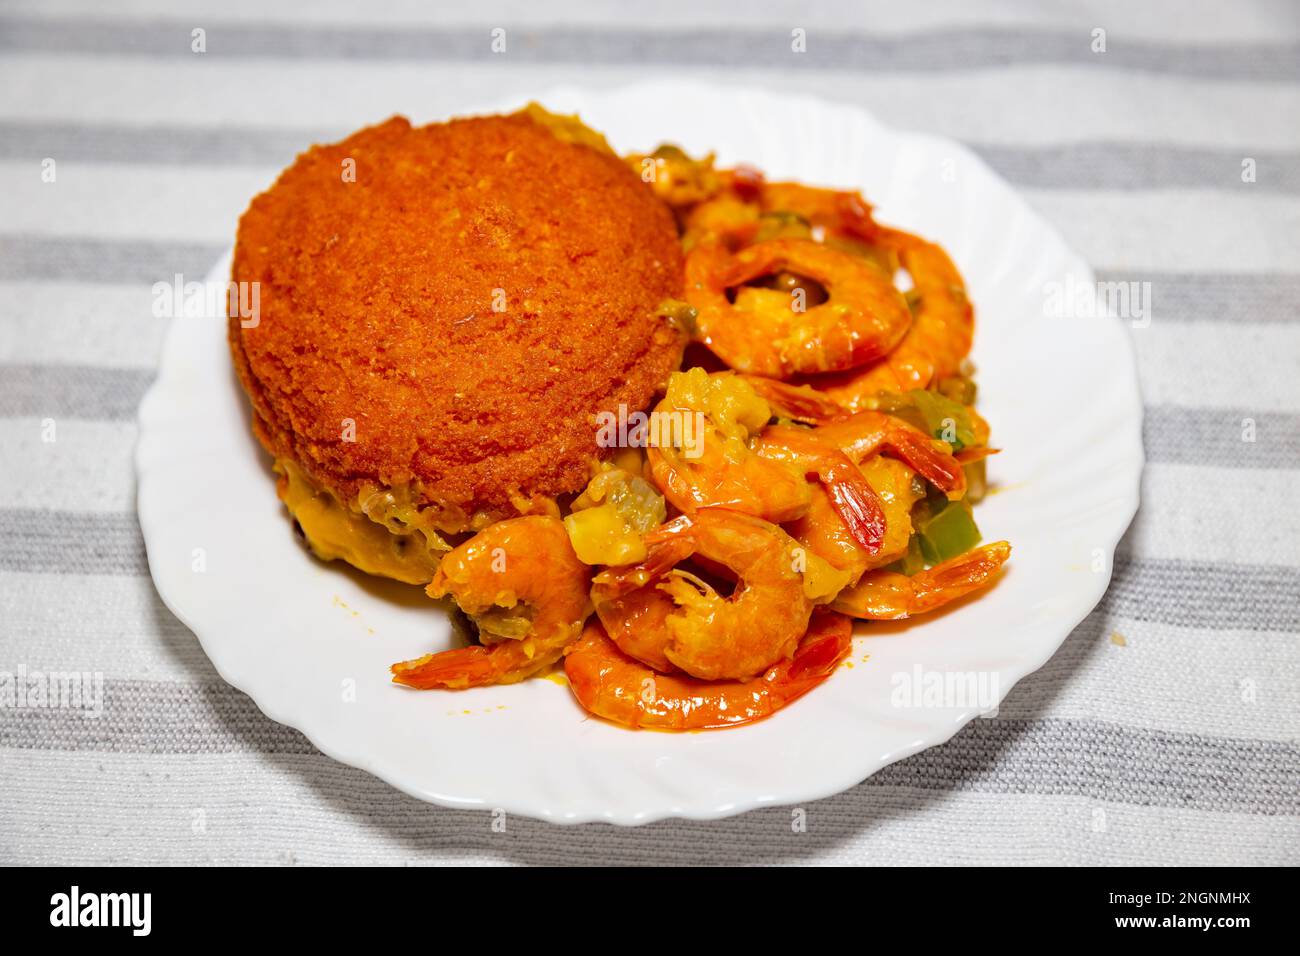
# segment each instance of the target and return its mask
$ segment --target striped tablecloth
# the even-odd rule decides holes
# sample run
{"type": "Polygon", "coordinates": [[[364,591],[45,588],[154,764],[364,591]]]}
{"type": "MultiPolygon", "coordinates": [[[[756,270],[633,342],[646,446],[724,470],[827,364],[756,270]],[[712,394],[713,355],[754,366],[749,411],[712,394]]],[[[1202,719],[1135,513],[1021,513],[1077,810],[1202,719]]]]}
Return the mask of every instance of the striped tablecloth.
{"type": "Polygon", "coordinates": [[[0,863],[640,862],[683,863],[1300,863],[1300,85],[1300,15],[1293,3],[1073,3],[1071,13],[1031,3],[729,4],[716,0],[473,3],[442,11],[414,0],[392,6],[333,0],[289,7],[260,0],[21,0],[0,5],[0,672],[83,671],[103,675],[104,708],[98,720],[67,709],[0,706],[0,863]],[[1111,593],[1044,668],[1015,688],[995,720],[975,721],[950,743],[890,767],[851,791],[807,807],[807,832],[792,832],[789,809],[764,810],[719,823],[667,822],[635,830],[514,821],[495,833],[489,815],[428,807],[324,756],[219,679],[192,636],[160,603],[150,582],[134,510],[135,408],[153,376],[166,321],[152,317],[150,284],[178,273],[199,279],[232,238],[238,214],[300,147],[402,111],[416,120],[569,82],[605,87],[664,73],[762,85],[864,105],[890,123],[960,138],[988,160],[1106,277],[1152,283],[1153,321],[1135,332],[1146,406],[1144,506],[1121,547],[1111,593]],[[505,28],[507,52],[491,53],[490,31],[505,28]],[[793,29],[806,30],[807,53],[791,54],[793,29]],[[191,51],[201,27],[207,52],[191,51]]]}

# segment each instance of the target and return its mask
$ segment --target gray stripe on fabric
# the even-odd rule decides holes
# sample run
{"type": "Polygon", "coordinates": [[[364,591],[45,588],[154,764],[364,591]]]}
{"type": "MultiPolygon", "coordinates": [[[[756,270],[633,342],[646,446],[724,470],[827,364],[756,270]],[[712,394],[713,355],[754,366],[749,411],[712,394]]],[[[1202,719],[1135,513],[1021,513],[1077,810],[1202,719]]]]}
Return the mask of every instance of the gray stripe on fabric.
{"type": "Polygon", "coordinates": [[[1300,155],[1292,153],[1264,153],[1253,151],[1190,148],[1150,144],[1088,142],[1046,147],[1028,148],[971,144],[972,149],[1002,176],[1021,187],[1043,189],[1085,189],[1127,191],[1165,189],[1213,188],[1253,195],[1257,192],[1300,193],[1300,155]],[[1248,184],[1241,180],[1243,158],[1255,159],[1256,180],[1248,184]]]}
{"type": "MultiPolygon", "coordinates": [[[[171,280],[176,272],[201,279],[227,248],[223,244],[22,235],[0,235],[0,280],[25,281],[64,281],[115,284],[151,283],[171,280]]],[[[1097,273],[1099,282],[1150,282],[1152,322],[1232,322],[1274,324],[1300,322],[1300,273],[1184,273],[1102,270],[1097,273]]]]}
{"type": "Polygon", "coordinates": [[[58,511],[49,509],[0,509],[0,571],[18,571],[27,574],[106,575],[148,575],[149,569],[144,552],[144,539],[134,512],[58,511]]]}
{"type": "Polygon", "coordinates": [[[1098,282],[1150,283],[1150,313],[1152,323],[1181,322],[1227,322],[1245,324],[1282,324],[1300,322],[1300,274],[1280,273],[1182,273],[1097,270],[1098,282]]]}
{"type": "MultiPolygon", "coordinates": [[[[1149,806],[1170,806],[1271,815],[1300,813],[1300,747],[1287,743],[1140,729],[1093,720],[976,719],[947,743],[886,768],[869,780],[867,786],[1077,796],[1149,806]]],[[[92,719],[76,708],[0,707],[0,747],[21,749],[166,754],[217,754],[240,752],[308,755],[317,752],[301,733],[267,719],[248,696],[222,683],[176,683],[135,680],[106,680],[101,716],[92,719]]]]}
{"type": "MultiPolygon", "coordinates": [[[[1201,628],[1228,628],[1279,632],[1300,631],[1300,568],[1276,565],[1221,564],[1166,559],[1134,558],[1122,553],[1116,556],[1113,580],[1100,607],[1121,618],[1201,628]]],[[[0,570],[13,572],[118,575],[143,575],[148,573],[144,544],[134,513],[90,513],[10,508],[0,510],[0,570]]]]}
{"type": "MultiPolygon", "coordinates": [[[[1234,409],[1194,408],[1154,404],[1144,409],[1143,440],[1149,462],[1257,469],[1300,469],[1300,414],[1234,409]],[[1253,421],[1254,441],[1242,440],[1250,431],[1249,423],[1253,421]]],[[[109,421],[134,419],[140,401],[155,376],[153,369],[127,369],[50,365],[0,365],[0,417],[46,417],[109,421]]]]}
{"type": "Polygon", "coordinates": [[[945,746],[931,748],[885,769],[869,780],[869,785],[1077,796],[1149,806],[1172,806],[1210,810],[1295,815],[1300,812],[1300,748],[1292,743],[1216,737],[1159,730],[1146,730],[1092,720],[975,719],[945,746]]]}
{"type": "Polygon", "coordinates": [[[170,242],[144,240],[38,236],[9,234],[0,236],[0,280],[31,281],[71,281],[111,284],[152,284],[159,281],[171,282],[178,272],[189,281],[202,280],[226,249],[225,244],[170,242]]]}
{"type": "MultiPolygon", "coordinates": [[[[1291,470],[1300,469],[1300,414],[1236,409],[1196,408],[1153,404],[1144,409],[1143,440],[1148,460],[1154,463],[1190,464],[1216,467],[1291,470]],[[1254,441],[1242,440],[1250,432],[1248,422],[1254,422],[1254,441]]],[[[118,421],[134,419],[141,399],[156,376],[153,369],[127,369],[66,365],[0,365],[0,416],[70,418],[95,421],[118,421]]]]}
{"type": "Polygon", "coordinates": [[[1148,461],[1159,463],[1204,465],[1229,468],[1300,469],[1300,413],[1262,412],[1249,409],[1195,408],[1154,404],[1145,408],[1143,424],[1143,441],[1148,461]],[[1253,426],[1254,441],[1246,440],[1251,434],[1253,426]]]}
{"type": "MultiPolygon", "coordinates": [[[[1189,148],[1159,144],[1086,142],[1044,147],[969,144],[991,167],[1016,185],[1039,189],[1152,190],[1166,188],[1207,188],[1294,193],[1300,192],[1300,153],[1250,153],[1257,164],[1257,180],[1248,186],[1240,181],[1242,151],[1189,148]]],[[[225,166],[283,167],[312,144],[334,142],[348,135],[349,129],[309,130],[226,127],[92,125],[38,121],[0,120],[0,159],[38,159],[47,157],[76,162],[225,166]]]]}
{"type": "Polygon", "coordinates": [[[1098,610],[1124,619],[1196,628],[1283,632],[1300,632],[1300,566],[1228,564],[1169,559],[1137,558],[1121,553],[1116,555],[1113,578],[1098,610]]]}
{"type": "Polygon", "coordinates": [[[156,374],[152,369],[113,368],[67,365],[0,365],[0,417],[67,418],[100,421],[121,421],[135,418],[141,400],[156,374]]]}
{"type": "Polygon", "coordinates": [[[0,125],[0,159],[28,159],[52,157],[62,161],[120,164],[281,167],[288,165],[297,154],[317,143],[332,143],[347,136],[351,130],[343,128],[332,131],[311,131],[276,128],[101,125],[39,121],[1,120],[0,125]]]}
{"type": "Polygon", "coordinates": [[[135,513],[71,512],[46,509],[8,509],[0,509],[0,571],[39,573],[112,575],[147,575],[148,571],[144,542],[135,513]]]}
{"type": "MultiPolygon", "coordinates": [[[[665,30],[564,27],[506,29],[507,52],[491,52],[491,23],[480,27],[380,29],[208,22],[204,57],[275,59],[453,62],[695,65],[853,71],[865,73],[968,70],[1031,64],[1054,64],[1188,76],[1200,79],[1293,81],[1300,78],[1300,43],[1257,43],[1175,44],[1111,36],[1106,53],[1092,53],[1091,28],[1074,31],[1034,29],[944,28],[887,36],[848,30],[809,30],[805,54],[792,52],[791,31],[708,28],[665,30]]],[[[81,19],[68,23],[17,16],[0,16],[0,51],[102,54],[191,58],[191,22],[159,19],[119,20],[81,19]]]]}

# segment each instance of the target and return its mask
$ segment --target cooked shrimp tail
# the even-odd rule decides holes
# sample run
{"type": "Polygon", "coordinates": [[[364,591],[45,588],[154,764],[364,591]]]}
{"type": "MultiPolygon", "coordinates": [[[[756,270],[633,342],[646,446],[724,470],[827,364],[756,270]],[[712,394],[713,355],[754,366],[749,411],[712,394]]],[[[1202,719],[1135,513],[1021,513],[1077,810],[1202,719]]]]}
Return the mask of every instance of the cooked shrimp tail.
{"type": "Polygon", "coordinates": [[[819,480],[827,492],[832,506],[843,522],[853,538],[870,554],[879,553],[886,530],[886,518],[878,497],[872,487],[854,464],[844,456],[842,464],[836,463],[818,474],[819,480]]]}
{"type": "Polygon", "coordinates": [[[938,442],[922,431],[899,418],[882,412],[869,410],[856,413],[846,418],[827,423],[816,430],[820,438],[837,446],[853,461],[860,462],[880,451],[902,461],[954,500],[965,495],[966,483],[964,470],[945,444],[938,442]]]}
{"type": "Polygon", "coordinates": [[[973,550],[911,576],[883,570],[867,571],[856,585],[841,591],[831,606],[837,611],[858,618],[876,620],[899,620],[934,610],[989,584],[1010,554],[1011,548],[1007,542],[1000,541],[973,550]]]}
{"type": "Polygon", "coordinates": [[[891,430],[884,444],[892,456],[902,461],[939,489],[947,493],[950,498],[960,498],[964,494],[966,485],[965,473],[960,463],[951,452],[938,450],[935,446],[935,441],[921,431],[906,426],[891,430]]]}
{"type": "MultiPolygon", "coordinates": [[[[810,685],[800,688],[799,693],[803,693],[826,678],[839,663],[844,660],[851,648],[852,630],[852,621],[846,616],[828,609],[820,608],[812,615],[808,631],[790,663],[787,675],[793,682],[812,681],[810,685]]],[[[793,697],[787,696],[787,704],[793,697]]]]}
{"type": "Polygon", "coordinates": [[[912,277],[913,322],[901,342],[882,360],[831,377],[822,383],[828,395],[840,404],[856,412],[881,391],[900,392],[929,387],[937,380],[957,374],[972,345],[974,325],[974,314],[961,274],[945,251],[939,246],[902,231],[889,229],[880,231],[880,241],[896,251],[901,265],[912,277]]]}
{"type": "Polygon", "coordinates": [[[609,568],[597,574],[593,583],[605,599],[618,597],[637,589],[663,576],[676,565],[690,556],[693,546],[687,533],[693,524],[690,515],[681,515],[643,536],[648,551],[646,558],[637,564],[609,568]]]}
{"type": "Polygon", "coordinates": [[[772,408],[779,416],[807,424],[821,424],[848,416],[849,410],[809,385],[798,385],[757,375],[743,375],[743,379],[750,384],[758,395],[767,401],[772,408]]]}
{"type": "Polygon", "coordinates": [[[885,533],[885,515],[878,496],[856,465],[843,451],[820,439],[815,431],[791,426],[773,426],[766,430],[754,447],[760,456],[786,462],[809,478],[818,482],[827,493],[832,507],[854,539],[871,555],[879,552],[885,533]]]}
{"type": "Polygon", "coordinates": [[[393,682],[417,689],[456,689],[518,682],[557,661],[563,655],[563,645],[539,648],[521,641],[508,641],[486,646],[475,645],[427,655],[420,658],[392,665],[393,682]]]}

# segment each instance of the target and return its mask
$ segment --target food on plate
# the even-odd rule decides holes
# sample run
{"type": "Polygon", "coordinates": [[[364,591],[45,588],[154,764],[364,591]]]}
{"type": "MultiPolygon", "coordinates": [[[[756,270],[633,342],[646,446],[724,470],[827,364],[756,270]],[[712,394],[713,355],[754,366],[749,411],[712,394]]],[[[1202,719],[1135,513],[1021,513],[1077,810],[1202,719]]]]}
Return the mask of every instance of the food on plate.
{"type": "Polygon", "coordinates": [[[830,678],[851,651],[853,621],[898,620],[932,612],[993,584],[1011,553],[1006,541],[984,544],[972,510],[986,492],[991,427],[977,411],[970,351],[975,316],[959,271],[939,245],[878,221],[859,193],[767,179],[753,167],[721,168],[671,145],[618,160],[598,132],[534,106],[522,112],[415,129],[399,119],[305,154],[243,218],[234,277],[265,282],[262,325],[231,324],[232,352],[254,406],[257,433],[277,460],[281,495],[317,554],[417,584],[473,621],[477,642],[391,665],[395,683],[422,690],[455,690],[516,682],[562,666],[577,702],[592,715],[629,728],[683,731],[734,727],[770,716],[830,678]],[[356,157],[361,190],[334,183],[337,165],[356,157]],[[355,421],[357,440],[339,442],[336,418],[355,421]],[[508,308],[494,312],[490,296],[505,288],[508,308]]]}
{"type": "Polygon", "coordinates": [[[913,323],[906,301],[887,273],[865,257],[804,238],[772,238],[733,252],[721,243],[701,242],[687,259],[687,301],[696,311],[695,325],[699,341],[735,370],[784,380],[796,374],[829,372],[857,368],[889,354],[899,344],[913,323]],[[817,282],[816,301],[808,302],[809,287],[798,285],[800,278],[817,282]],[[766,285],[750,284],[764,277],[778,277],[766,285]]]}
{"type": "Polygon", "coordinates": [[[661,673],[623,653],[596,623],[589,624],[580,639],[570,646],[566,659],[566,672],[575,696],[586,711],[629,728],[675,731],[716,729],[737,726],[768,717],[824,681],[851,651],[852,619],[823,609],[812,615],[808,628],[791,656],[781,659],[762,674],[744,681],[703,681],[684,675],[661,673]]]}
{"type": "Polygon", "coordinates": [[[489,116],[418,127],[399,117],[303,154],[243,214],[236,244],[232,280],[261,283],[257,322],[231,320],[229,337],[236,367],[253,407],[255,432],[276,461],[281,496],[319,557],[347,560],[366,572],[426,584],[458,536],[522,514],[558,514],[554,499],[583,489],[593,460],[610,453],[596,443],[591,417],[604,408],[644,408],[680,360],[682,337],[660,307],[682,290],[682,255],[672,214],[599,137],[574,122],[534,109],[507,116],[489,116]]]}
{"type": "Polygon", "coordinates": [[[481,643],[395,665],[393,671],[396,682],[423,689],[458,688],[519,681],[560,659],[567,645],[577,636],[590,612],[589,568],[576,557],[562,522],[551,516],[522,516],[492,524],[445,556],[426,592],[434,598],[451,595],[461,609],[475,620],[481,643]]]}
{"type": "Polygon", "coordinates": [[[899,620],[932,610],[983,586],[1009,557],[1010,547],[1005,541],[961,553],[927,569],[918,570],[909,575],[883,569],[870,570],[862,575],[855,584],[840,591],[831,605],[836,610],[856,618],[872,620],[899,620]]]}
{"type": "MultiPolygon", "coordinates": [[[[839,588],[816,588],[820,576],[801,571],[797,542],[777,525],[730,509],[710,508],[677,518],[645,536],[650,553],[643,563],[604,570],[595,579],[591,592],[596,612],[613,641],[628,654],[668,674],[678,669],[703,680],[745,680],[762,672],[774,662],[790,656],[806,629],[816,599],[839,588]],[[734,582],[734,592],[725,598],[699,573],[689,571],[687,561],[697,556],[734,582]]],[[[834,568],[824,567],[823,575],[835,576],[834,568]]]]}

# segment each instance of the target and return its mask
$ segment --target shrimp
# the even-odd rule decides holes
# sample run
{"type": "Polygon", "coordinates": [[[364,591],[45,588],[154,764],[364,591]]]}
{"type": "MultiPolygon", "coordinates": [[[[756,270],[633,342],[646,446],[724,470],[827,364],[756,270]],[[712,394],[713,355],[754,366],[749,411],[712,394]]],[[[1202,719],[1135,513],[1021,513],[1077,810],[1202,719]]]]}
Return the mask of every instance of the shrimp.
{"type": "Polygon", "coordinates": [[[752,447],[761,458],[784,462],[816,483],[812,491],[809,507],[815,502],[833,512],[840,526],[859,548],[870,554],[879,553],[886,534],[886,517],[875,491],[849,456],[812,430],[788,426],[774,426],[766,429],[752,447]]]}
{"type": "MultiPolygon", "coordinates": [[[[965,494],[966,480],[962,465],[952,453],[948,444],[933,438],[901,418],[878,411],[859,412],[826,422],[812,431],[818,441],[840,449],[853,463],[860,463],[877,454],[883,453],[904,462],[951,499],[959,499],[965,494]]],[[[774,437],[798,430],[794,426],[773,426],[763,434],[774,437]]]]}
{"type": "Polygon", "coordinates": [[[749,245],[775,239],[815,239],[816,225],[799,213],[786,210],[764,210],[759,204],[748,201],[734,190],[728,190],[692,208],[683,218],[684,231],[683,244],[685,251],[689,252],[698,245],[708,242],[718,243],[733,252],[749,245]]]}
{"type": "Polygon", "coordinates": [[[760,194],[760,204],[764,212],[786,212],[796,214],[812,225],[836,234],[847,235],[868,242],[876,242],[882,231],[872,217],[872,207],[856,192],[814,187],[792,182],[768,182],[763,184],[760,194]]]}
{"type": "Polygon", "coordinates": [[[888,230],[889,243],[897,248],[901,265],[912,276],[913,320],[906,334],[893,351],[873,364],[819,380],[818,386],[832,400],[850,410],[859,410],[880,391],[902,392],[926,388],[938,380],[958,373],[971,348],[974,322],[973,311],[962,277],[945,251],[939,246],[902,232],[888,230]]]}
{"type": "Polygon", "coordinates": [[[729,373],[708,374],[698,368],[671,375],[666,395],[655,411],[659,422],[680,421],[683,438],[693,438],[693,447],[680,449],[662,440],[646,450],[651,477],[670,503],[688,515],[703,507],[718,506],[778,523],[797,517],[806,511],[811,497],[806,478],[782,463],[762,458],[749,451],[748,438],[763,428],[771,417],[770,408],[747,384],[729,373]]]}
{"type": "Polygon", "coordinates": [[[849,410],[810,385],[798,385],[756,375],[740,375],[741,379],[751,386],[756,393],[770,404],[777,414],[795,421],[816,425],[844,418],[851,414],[849,410]]]}
{"type": "Polygon", "coordinates": [[[596,614],[608,635],[623,653],[661,673],[673,673],[679,670],[664,653],[673,640],[667,621],[678,609],[670,595],[660,587],[658,578],[651,578],[647,570],[645,585],[629,587],[625,578],[617,572],[606,571],[596,577],[591,594],[596,614]]]}
{"type": "Polygon", "coordinates": [[[881,451],[904,461],[952,499],[964,496],[967,478],[960,466],[982,459],[999,451],[987,447],[990,431],[988,423],[972,406],[962,406],[970,424],[974,445],[952,454],[949,443],[935,439],[898,416],[870,408],[852,413],[827,396],[810,387],[751,376],[742,377],[768,402],[776,414],[796,421],[820,425],[816,432],[824,440],[841,447],[852,460],[860,462],[881,451]]]}
{"type": "Polygon", "coordinates": [[[911,508],[924,491],[915,480],[915,473],[904,463],[876,455],[859,466],[862,477],[874,490],[882,510],[884,529],[882,538],[874,549],[866,549],[850,532],[830,496],[824,489],[815,488],[810,509],[804,516],[784,526],[785,530],[801,544],[836,568],[848,573],[851,582],[856,582],[865,571],[892,563],[907,554],[912,530],[911,508]]]}
{"type": "Polygon", "coordinates": [[[813,496],[809,481],[816,481],[828,494],[848,528],[864,548],[875,551],[883,534],[883,517],[872,490],[845,455],[830,444],[809,440],[804,429],[789,429],[759,439],[748,438],[770,419],[770,409],[744,380],[727,373],[706,374],[700,368],[672,376],[667,395],[656,411],[661,417],[671,411],[703,414],[705,423],[697,457],[692,460],[665,443],[648,449],[647,458],[652,477],[669,501],[683,513],[692,514],[704,507],[721,507],[780,523],[798,518],[806,512],[813,496]]]}
{"type": "Polygon", "coordinates": [[[886,356],[905,336],[913,319],[906,302],[889,275],[864,259],[811,240],[782,238],[756,243],[732,255],[715,242],[696,247],[686,259],[687,301],[697,310],[695,338],[738,371],[784,379],[797,374],[838,371],[856,367],[886,356]],[[828,299],[820,304],[808,304],[809,290],[804,287],[804,299],[775,290],[748,287],[737,290],[734,302],[728,299],[727,290],[781,272],[809,278],[824,288],[828,299]]]}
{"type": "Polygon", "coordinates": [[[811,495],[806,479],[781,463],[760,457],[746,449],[733,456],[728,454],[722,440],[713,435],[705,438],[703,455],[695,460],[685,459],[673,448],[651,448],[647,455],[652,477],[668,501],[684,513],[693,515],[699,508],[722,507],[778,523],[794,519],[807,511],[811,495]]]}
{"type": "Polygon", "coordinates": [[[747,201],[727,190],[697,205],[683,215],[683,247],[687,252],[703,244],[715,243],[729,250],[741,248],[752,240],[759,228],[760,209],[757,205],[747,201]]]}
{"type": "Polygon", "coordinates": [[[876,620],[899,620],[931,611],[990,583],[998,570],[1011,554],[1009,542],[999,541],[970,551],[910,576],[879,569],[866,572],[857,584],[840,592],[831,605],[833,609],[856,618],[876,620]]]}
{"type": "Polygon", "coordinates": [[[483,644],[449,650],[393,665],[394,682],[419,689],[457,689],[520,681],[561,658],[564,647],[577,637],[591,610],[588,591],[589,569],[575,556],[563,523],[554,517],[526,516],[494,523],[446,555],[426,592],[434,599],[450,594],[461,609],[478,623],[483,644]]]}
{"type": "Polygon", "coordinates": [[[713,508],[675,519],[646,537],[650,555],[642,564],[605,570],[595,578],[591,595],[597,613],[613,640],[626,652],[660,670],[679,669],[702,680],[749,679],[792,654],[806,628],[815,597],[830,598],[847,580],[841,576],[827,594],[818,594],[821,584],[811,580],[809,555],[778,526],[737,512],[713,508]],[[733,595],[725,597],[696,575],[676,566],[694,556],[732,573],[738,581],[733,595]]]}
{"type": "Polygon", "coordinates": [[[659,674],[623,653],[595,622],[588,626],[580,639],[566,650],[565,667],[569,683],[581,706],[590,713],[628,728],[680,731],[735,727],[768,717],[827,679],[852,648],[851,619],[819,609],[813,614],[808,628],[791,658],[779,661],[759,676],[743,681],[706,682],[683,676],[659,674]]]}

